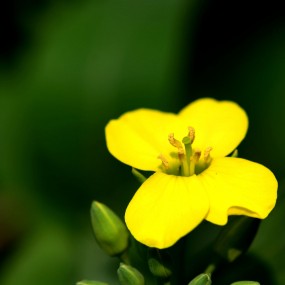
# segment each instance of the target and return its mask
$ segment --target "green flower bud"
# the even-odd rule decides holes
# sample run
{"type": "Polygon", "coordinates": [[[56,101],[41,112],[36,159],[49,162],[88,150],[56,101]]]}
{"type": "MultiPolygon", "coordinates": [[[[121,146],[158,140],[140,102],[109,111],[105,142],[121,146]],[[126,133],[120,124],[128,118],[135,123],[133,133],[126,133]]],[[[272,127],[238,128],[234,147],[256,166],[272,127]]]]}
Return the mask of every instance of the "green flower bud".
{"type": "Polygon", "coordinates": [[[257,232],[260,222],[260,220],[254,218],[250,218],[245,216],[239,216],[237,217],[231,217],[231,219],[226,226],[224,226],[216,240],[213,247],[215,252],[220,256],[230,262],[234,261],[237,258],[243,253],[247,251],[253,240],[257,232]]]}
{"type": "Polygon", "coordinates": [[[148,264],[150,270],[153,275],[160,278],[165,279],[169,278],[172,274],[171,267],[171,262],[170,255],[169,255],[164,251],[152,248],[153,249],[149,249],[149,253],[148,264]]]}
{"type": "Polygon", "coordinates": [[[255,281],[237,281],[239,282],[235,282],[230,285],[259,285],[261,284],[255,281]]]}
{"type": "Polygon", "coordinates": [[[121,254],[127,249],[128,245],[129,238],[129,234],[127,229],[125,225],[117,215],[110,209],[107,206],[96,201],[93,201],[91,208],[91,220],[94,234],[96,240],[98,244],[108,255],[113,256],[121,254]]]}
{"type": "Polygon", "coordinates": [[[121,263],[119,268],[117,271],[119,279],[121,285],[143,285],[145,284],[143,275],[136,269],[134,267],[121,263]]]}
{"type": "Polygon", "coordinates": [[[103,282],[97,281],[86,280],[82,280],[82,281],[76,283],[76,285],[108,285],[108,284],[103,282]]]}
{"type": "Polygon", "coordinates": [[[207,274],[203,273],[199,275],[194,278],[188,285],[211,285],[212,283],[211,279],[209,274],[207,274]]]}

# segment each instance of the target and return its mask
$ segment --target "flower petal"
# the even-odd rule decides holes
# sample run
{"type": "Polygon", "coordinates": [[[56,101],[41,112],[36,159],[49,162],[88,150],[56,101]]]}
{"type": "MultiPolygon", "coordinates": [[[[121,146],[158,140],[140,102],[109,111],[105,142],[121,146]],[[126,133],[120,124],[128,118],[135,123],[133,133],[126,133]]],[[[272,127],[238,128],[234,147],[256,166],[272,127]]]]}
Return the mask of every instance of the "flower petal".
{"type": "Polygon", "coordinates": [[[179,116],[187,121],[188,125],[194,127],[196,131],[196,135],[193,147],[196,147],[203,151],[207,147],[213,147],[211,154],[212,157],[222,157],[227,155],[235,149],[244,138],[246,134],[248,126],[248,119],[246,113],[240,106],[233,102],[229,101],[219,101],[209,98],[206,98],[197,100],[190,104],[180,111],[179,116]]]}
{"type": "Polygon", "coordinates": [[[148,109],[139,109],[134,111],[128,112],[123,115],[118,120],[111,120],[107,125],[105,130],[106,134],[107,147],[111,154],[119,160],[126,164],[142,170],[149,170],[156,171],[160,170],[161,162],[158,158],[160,154],[164,155],[166,159],[170,160],[170,153],[176,150],[172,147],[168,141],[168,135],[173,132],[181,133],[180,129],[184,126],[184,136],[187,132],[187,125],[181,124],[181,120],[175,114],[162,112],[148,109]]]}
{"type": "Polygon", "coordinates": [[[134,237],[142,243],[150,247],[162,248],[166,248],[171,246],[179,239],[185,235],[198,225],[205,217],[208,211],[209,203],[207,195],[204,190],[202,185],[196,175],[189,177],[174,176],[158,172],[154,174],[143,183],[132,199],[126,211],[125,218],[127,226],[134,237]]]}
{"type": "Polygon", "coordinates": [[[239,158],[226,157],[214,159],[208,169],[207,169],[197,176],[203,184],[208,194],[210,202],[210,208],[206,220],[219,225],[223,225],[227,223],[228,215],[244,215],[263,219],[268,215],[273,208],[275,204],[277,196],[277,182],[272,172],[268,169],[260,164],[239,158]]]}

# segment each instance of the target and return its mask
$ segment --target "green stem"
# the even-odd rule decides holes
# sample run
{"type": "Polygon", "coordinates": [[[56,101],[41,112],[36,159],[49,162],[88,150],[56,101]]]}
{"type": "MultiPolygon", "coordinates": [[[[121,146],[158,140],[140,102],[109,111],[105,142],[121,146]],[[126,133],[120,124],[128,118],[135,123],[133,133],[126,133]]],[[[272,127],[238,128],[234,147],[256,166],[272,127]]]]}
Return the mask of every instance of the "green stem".
{"type": "Polygon", "coordinates": [[[130,261],[127,251],[125,251],[120,255],[119,256],[120,261],[127,265],[130,265],[131,264],[130,261]]]}

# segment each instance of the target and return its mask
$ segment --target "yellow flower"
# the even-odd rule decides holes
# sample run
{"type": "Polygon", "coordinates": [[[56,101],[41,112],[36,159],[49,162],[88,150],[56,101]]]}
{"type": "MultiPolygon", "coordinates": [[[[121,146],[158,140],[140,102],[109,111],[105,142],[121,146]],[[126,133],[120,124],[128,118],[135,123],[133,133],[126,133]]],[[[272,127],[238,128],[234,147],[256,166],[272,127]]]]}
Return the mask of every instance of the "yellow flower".
{"type": "Polygon", "coordinates": [[[229,215],[243,215],[263,219],[268,215],[275,205],[277,194],[277,182],[272,172],[262,165],[241,158],[227,157],[239,144],[245,136],[248,126],[248,119],[244,110],[234,102],[226,101],[219,101],[209,98],[204,98],[193,102],[180,111],[177,115],[148,109],[140,109],[126,113],[117,119],[110,121],[106,127],[106,136],[107,146],[111,154],[124,163],[138,169],[155,172],[140,187],[127,207],[125,218],[129,230],[136,239],[149,247],[166,248],[172,245],[179,239],[191,231],[204,219],[218,225],[226,225],[229,215]]]}

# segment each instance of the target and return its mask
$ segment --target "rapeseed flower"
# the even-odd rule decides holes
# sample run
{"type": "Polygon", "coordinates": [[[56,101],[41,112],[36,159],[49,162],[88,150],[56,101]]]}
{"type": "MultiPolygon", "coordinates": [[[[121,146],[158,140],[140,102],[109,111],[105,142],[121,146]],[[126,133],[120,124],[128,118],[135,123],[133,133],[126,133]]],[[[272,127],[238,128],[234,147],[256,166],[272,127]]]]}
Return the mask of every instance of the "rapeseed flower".
{"type": "Polygon", "coordinates": [[[234,102],[228,101],[219,101],[209,98],[204,98],[195,101],[184,108],[177,114],[169,113],[148,109],[140,109],[126,113],[117,119],[109,122],[106,127],[106,139],[108,149],[112,155],[122,162],[137,169],[155,172],[141,186],[137,191],[126,209],[125,220],[128,228],[134,237],[140,242],[150,247],[165,248],[172,246],[175,242],[199,225],[204,219],[217,225],[226,225],[229,215],[244,215],[261,219],[266,218],[275,205],[277,194],[277,182],[272,172],[262,165],[245,159],[229,156],[237,147],[244,138],[248,128],[248,118],[244,110],[234,102]]]}

